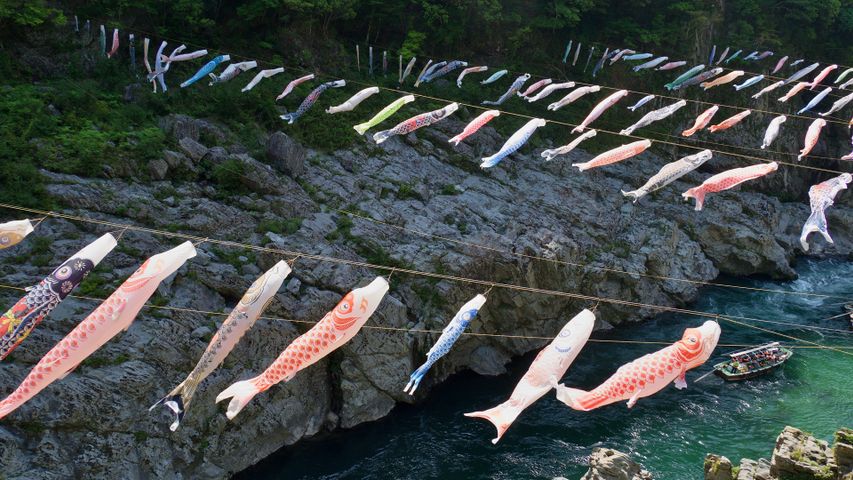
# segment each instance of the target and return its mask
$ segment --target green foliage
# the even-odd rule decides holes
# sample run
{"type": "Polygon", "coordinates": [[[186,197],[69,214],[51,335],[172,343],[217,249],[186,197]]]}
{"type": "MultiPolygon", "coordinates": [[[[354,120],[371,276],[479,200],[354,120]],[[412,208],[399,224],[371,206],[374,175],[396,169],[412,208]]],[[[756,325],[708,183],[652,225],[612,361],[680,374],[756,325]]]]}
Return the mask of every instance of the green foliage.
{"type": "Polygon", "coordinates": [[[243,177],[245,173],[243,163],[236,159],[228,159],[213,167],[212,177],[219,186],[219,191],[226,195],[238,194],[247,192],[246,188],[243,184],[243,177]]]}
{"type": "Polygon", "coordinates": [[[0,0],[0,35],[7,32],[11,27],[33,27],[41,25],[47,22],[51,22],[57,25],[62,24],[67,20],[61,11],[48,5],[48,2],[44,0],[0,0]]]}
{"type": "Polygon", "coordinates": [[[290,235],[298,231],[301,226],[303,219],[300,217],[291,218],[282,220],[274,219],[265,219],[260,221],[256,229],[256,233],[261,233],[270,232],[278,234],[290,235]]]}

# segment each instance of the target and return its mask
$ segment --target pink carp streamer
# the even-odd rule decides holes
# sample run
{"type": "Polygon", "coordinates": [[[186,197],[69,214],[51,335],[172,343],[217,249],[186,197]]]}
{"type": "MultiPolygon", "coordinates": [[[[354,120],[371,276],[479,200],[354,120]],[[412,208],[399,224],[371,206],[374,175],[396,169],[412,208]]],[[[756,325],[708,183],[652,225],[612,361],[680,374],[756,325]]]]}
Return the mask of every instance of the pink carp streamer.
{"type": "Polygon", "coordinates": [[[809,90],[813,90],[834,70],[838,68],[838,65],[833,64],[826,67],[817,75],[809,85],[809,90]]]}
{"type": "MultiPolygon", "coordinates": [[[[175,272],[189,259],[196,255],[196,251],[192,243],[186,242],[176,247],[151,257],[111,295],[40,360],[16,390],[0,403],[0,419],[12,412],[56,380],[63,378],[88,357],[121,331],[127,330],[141,309],[163,280],[175,272]]],[[[91,404],[86,408],[95,408],[91,404]]]]}
{"type": "Polygon", "coordinates": [[[834,197],[842,190],[847,189],[847,185],[853,181],[853,176],[848,173],[844,173],[839,176],[813,186],[809,189],[809,193],[811,213],[804,225],[801,232],[800,241],[802,247],[804,251],[809,251],[808,236],[814,232],[819,232],[828,243],[832,244],[834,243],[828,231],[827,221],[825,217],[825,210],[834,204],[834,197]]]}
{"type": "Polygon", "coordinates": [[[642,140],[621,146],[598,155],[588,162],[571,164],[575,167],[578,167],[580,171],[583,171],[619,162],[637,155],[648,149],[651,145],[651,141],[647,140],[642,140]]]}
{"type": "Polygon", "coordinates": [[[465,126],[462,132],[451,138],[447,141],[454,144],[454,146],[458,146],[460,142],[478,131],[482,127],[496,117],[500,116],[500,111],[496,110],[489,110],[482,113],[477,117],[465,126]]]}
{"type": "Polygon", "coordinates": [[[547,79],[540,80],[532,84],[522,93],[517,93],[521,98],[526,98],[541,88],[550,84],[554,81],[549,78],[545,78],[547,79]]]}
{"type": "Polygon", "coordinates": [[[288,83],[284,90],[276,98],[276,100],[280,100],[286,97],[290,93],[292,92],[295,87],[307,81],[314,79],[314,74],[311,74],[295,79],[288,83]]]}
{"type": "Polygon", "coordinates": [[[746,167],[732,169],[722,172],[707,179],[699,186],[692,188],[681,194],[685,201],[693,197],[696,201],[695,211],[701,211],[704,204],[705,198],[708,193],[714,193],[730,189],[747,181],[759,178],[774,172],[778,169],[778,165],[775,161],[767,164],[759,164],[746,167]]]}
{"type": "Polygon", "coordinates": [[[712,125],[709,129],[710,132],[724,131],[738,124],[745,118],[751,114],[751,110],[746,110],[735,115],[730,117],[716,125],[712,125]]]}
{"type": "Polygon", "coordinates": [[[465,413],[467,417],[483,418],[491,422],[497,430],[497,437],[491,440],[495,445],[515,420],[525,409],[554,388],[558,380],[563,376],[587,342],[595,323],[595,315],[589,310],[585,309],[568,322],[549,345],[541,350],[515,388],[507,401],[491,409],[477,412],[465,413]]]}
{"type": "Polygon", "coordinates": [[[562,384],[556,386],[558,399],[573,409],[583,411],[590,411],[606,405],[626,400],[628,409],[633,407],[639,399],[653,395],[672,383],[679,389],[686,388],[686,372],[705,363],[716,347],[722,330],[715,321],[707,321],[700,327],[686,329],[681,340],[665,348],[639,358],[621,367],[601,385],[590,391],[585,391],[567,387],[562,384]]]}
{"type": "Polygon", "coordinates": [[[347,342],[355,335],[374,312],[389,289],[389,284],[384,278],[378,277],[367,286],[353,290],[344,297],[338,305],[309,330],[295,339],[263,373],[251,379],[237,382],[224,390],[216,398],[216,403],[231,398],[225,415],[229,420],[234,418],[248,403],[256,395],[283,381],[289,381],[301,370],[317,362],[347,342]]]}
{"type": "Polygon", "coordinates": [[[586,128],[606,111],[629,93],[627,90],[620,90],[607,97],[597,105],[593,109],[583,121],[580,125],[576,126],[572,131],[572,133],[577,133],[582,132],[586,128]]]}
{"type": "Polygon", "coordinates": [[[801,161],[803,157],[807,156],[815,146],[819,138],[821,131],[826,125],[826,121],[823,119],[815,119],[810,125],[807,131],[805,139],[804,146],[797,157],[797,161],[801,161]]]}
{"type": "Polygon", "coordinates": [[[478,73],[483,72],[488,70],[488,66],[476,66],[472,67],[469,67],[462,70],[456,80],[456,84],[458,88],[462,88],[462,81],[465,76],[469,73],[478,73]]]}
{"type": "Polygon", "coordinates": [[[689,137],[693,135],[697,132],[705,128],[710,122],[719,109],[718,105],[713,105],[698,116],[695,121],[692,127],[683,131],[681,135],[685,137],[689,137]]]}
{"type": "Polygon", "coordinates": [[[119,29],[114,29],[111,48],[107,55],[108,58],[112,58],[117,52],[120,46],[119,33],[119,29]]]}
{"type": "Polygon", "coordinates": [[[796,95],[804,89],[810,84],[806,82],[800,82],[793,87],[782,97],[777,100],[780,102],[785,102],[796,95]]]}

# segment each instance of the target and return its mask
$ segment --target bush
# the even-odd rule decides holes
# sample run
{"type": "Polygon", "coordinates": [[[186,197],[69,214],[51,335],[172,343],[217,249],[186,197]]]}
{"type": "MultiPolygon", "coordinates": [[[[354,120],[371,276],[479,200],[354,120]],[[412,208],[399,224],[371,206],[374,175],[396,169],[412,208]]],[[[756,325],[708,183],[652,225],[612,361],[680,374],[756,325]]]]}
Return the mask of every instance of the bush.
{"type": "Polygon", "coordinates": [[[233,159],[229,159],[213,167],[212,177],[219,187],[221,192],[227,195],[231,195],[245,193],[247,190],[242,181],[245,172],[243,164],[239,160],[233,159]]]}

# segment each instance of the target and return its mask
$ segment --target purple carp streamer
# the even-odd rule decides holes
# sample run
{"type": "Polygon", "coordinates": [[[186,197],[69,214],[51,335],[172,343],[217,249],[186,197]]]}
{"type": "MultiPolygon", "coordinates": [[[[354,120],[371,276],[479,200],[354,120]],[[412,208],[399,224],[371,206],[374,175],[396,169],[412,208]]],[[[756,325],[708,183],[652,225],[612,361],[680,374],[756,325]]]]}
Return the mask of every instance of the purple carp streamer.
{"type": "Polygon", "coordinates": [[[296,111],[286,114],[280,116],[281,119],[287,121],[289,125],[293,123],[312,107],[317,100],[324,91],[330,88],[337,88],[344,87],[346,84],[345,80],[337,80],[324,83],[316,88],[305,98],[296,111]]]}
{"type": "Polygon", "coordinates": [[[660,189],[666,186],[690,172],[694,170],[712,158],[712,152],[709,150],[704,150],[698,153],[684,157],[676,161],[666,164],[639,189],[627,192],[623,190],[622,195],[633,199],[633,203],[637,203],[643,196],[660,189]]]}
{"type": "Polygon", "coordinates": [[[530,74],[525,73],[517,78],[505,93],[496,101],[483,101],[482,104],[485,105],[500,105],[517,93],[528,79],[530,78],[530,74]]]}
{"type": "Polygon", "coordinates": [[[655,96],[650,94],[640,99],[635,105],[627,107],[629,110],[634,111],[639,108],[641,107],[656,97],[655,96]]]}
{"type": "Polygon", "coordinates": [[[73,255],[37,284],[26,289],[27,294],[0,317],[0,360],[5,359],[17,346],[21,344],[52,310],[86,278],[90,272],[117,244],[116,239],[110,234],[105,234],[73,255]]]}
{"type": "Polygon", "coordinates": [[[842,190],[847,189],[847,185],[853,181],[853,176],[848,173],[844,173],[838,176],[813,186],[809,189],[809,196],[811,213],[804,225],[801,232],[800,241],[802,247],[804,251],[809,251],[808,236],[814,232],[819,232],[823,237],[827,243],[831,244],[835,243],[829,234],[827,221],[825,217],[825,210],[834,204],[834,197],[842,190]]]}
{"type": "Polygon", "coordinates": [[[577,137],[568,144],[554,149],[546,149],[539,155],[547,161],[551,160],[557,156],[567,154],[576,148],[579,144],[588,139],[596,136],[597,131],[593,129],[586,132],[577,137]]]}
{"type": "Polygon", "coordinates": [[[536,118],[529,121],[512,135],[504,144],[498,152],[488,157],[483,158],[480,167],[484,169],[492,167],[496,165],[505,158],[515,152],[525,144],[535,131],[536,129],[545,125],[546,121],[540,118],[536,118]]]}
{"type": "MultiPolygon", "coordinates": [[[[572,103],[583,96],[588,94],[600,91],[600,86],[595,85],[591,86],[579,87],[568,94],[558,101],[548,105],[547,110],[555,111],[563,107],[572,103]]],[[[570,86],[565,88],[571,88],[570,86]]]]}
{"type": "Polygon", "coordinates": [[[630,135],[637,129],[647,126],[652,123],[662,120],[670,116],[678,110],[686,105],[686,100],[679,100],[678,102],[656,110],[649,112],[638,121],[636,123],[621,131],[620,134],[625,135],[630,135]]]}
{"type": "Polygon", "coordinates": [[[399,123],[393,128],[375,133],[373,137],[377,145],[382,143],[392,136],[397,135],[404,135],[414,131],[422,127],[433,124],[447,117],[453,113],[458,109],[459,105],[454,102],[440,109],[418,115],[410,118],[399,123]]]}
{"type": "Polygon", "coordinates": [[[475,67],[470,67],[463,69],[457,78],[456,82],[457,88],[462,88],[462,81],[465,76],[469,73],[478,73],[483,72],[488,70],[488,66],[473,66],[475,67]]]}
{"type": "Polygon", "coordinates": [[[426,361],[410,375],[410,379],[403,391],[413,395],[425,375],[429,370],[438,360],[449,352],[453,345],[459,338],[470,323],[476,316],[478,312],[486,302],[486,297],[479,294],[465,304],[464,304],[443,330],[441,335],[428,352],[426,361]]]}
{"type": "Polygon", "coordinates": [[[28,235],[34,230],[34,227],[28,218],[23,220],[19,220],[0,223],[0,250],[14,246],[20,243],[28,235]]]}
{"type": "Polygon", "coordinates": [[[666,71],[674,69],[682,66],[686,64],[688,62],[684,61],[677,61],[673,62],[670,62],[665,64],[661,66],[656,69],[658,71],[666,71]]]}
{"type": "Polygon", "coordinates": [[[218,368],[243,337],[253,326],[258,318],[273,299],[285,279],[291,272],[289,265],[283,261],[280,261],[253,283],[219,328],[194,368],[186,378],[166,396],[150,407],[149,411],[161,405],[172,411],[177,417],[169,427],[171,431],[176,431],[185,414],[198,387],[211,373],[218,368]]]}
{"type": "Polygon", "coordinates": [[[351,111],[357,107],[360,103],[369,97],[379,92],[379,87],[368,87],[358,92],[343,103],[337,106],[329,107],[326,111],[326,113],[331,114],[342,112],[351,111]]]}

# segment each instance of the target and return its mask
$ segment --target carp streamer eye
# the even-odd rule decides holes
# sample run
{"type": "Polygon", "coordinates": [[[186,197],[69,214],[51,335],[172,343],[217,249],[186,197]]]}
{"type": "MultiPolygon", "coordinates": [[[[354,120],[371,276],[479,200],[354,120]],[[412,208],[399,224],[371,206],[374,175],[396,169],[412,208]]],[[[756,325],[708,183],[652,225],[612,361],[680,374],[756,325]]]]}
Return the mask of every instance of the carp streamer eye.
{"type": "Polygon", "coordinates": [[[71,275],[73,271],[73,269],[69,266],[63,266],[55,273],[55,277],[59,280],[64,280],[68,279],[71,275]]]}

